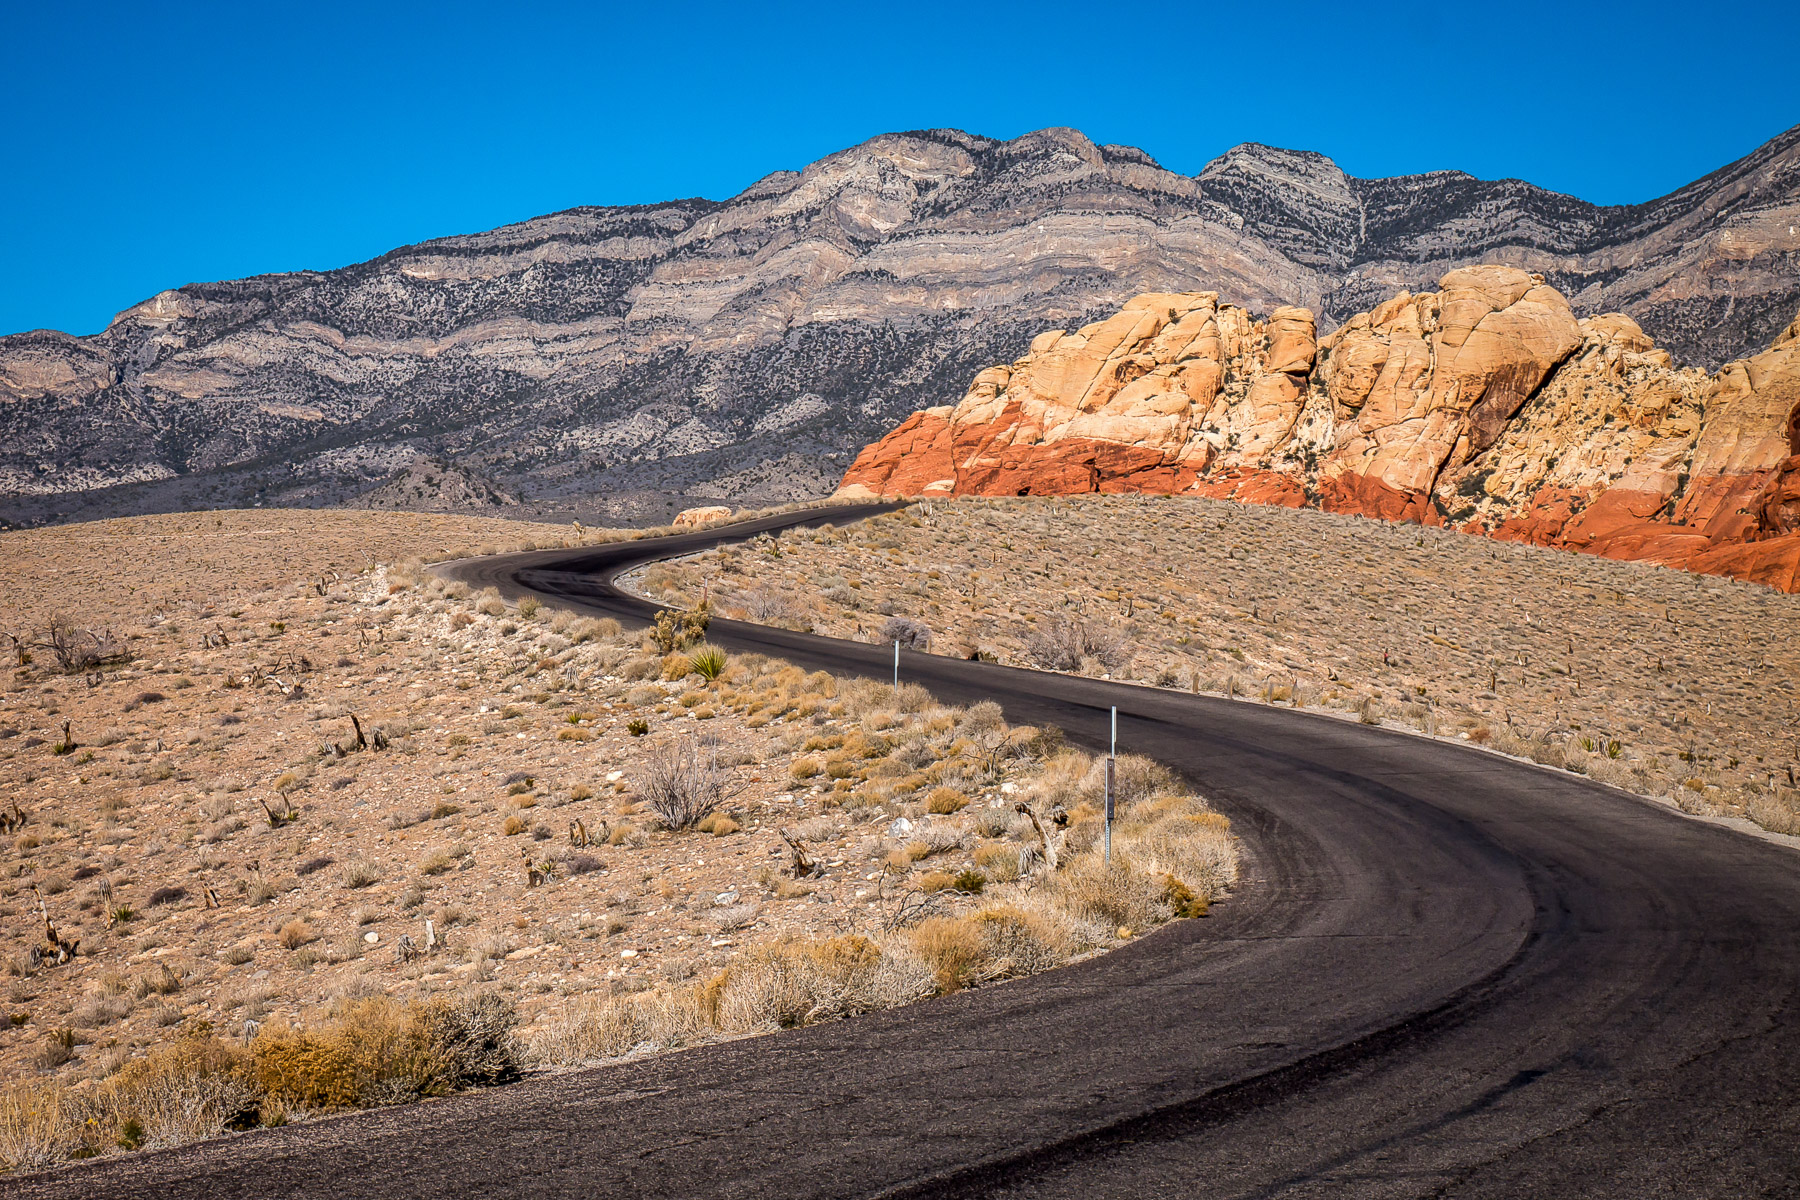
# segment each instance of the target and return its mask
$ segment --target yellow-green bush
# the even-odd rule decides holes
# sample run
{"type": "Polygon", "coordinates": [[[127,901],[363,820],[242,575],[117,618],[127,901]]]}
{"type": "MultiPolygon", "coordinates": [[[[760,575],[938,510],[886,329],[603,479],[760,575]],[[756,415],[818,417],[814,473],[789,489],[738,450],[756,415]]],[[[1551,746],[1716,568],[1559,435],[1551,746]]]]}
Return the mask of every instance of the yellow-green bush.
{"type": "Polygon", "coordinates": [[[0,1166],[20,1172],[116,1150],[172,1146],[238,1129],[284,1121],[291,1110],[327,1110],[408,1100],[465,1087],[505,1083],[518,1076],[521,1059],[513,1034],[517,1019],[511,1004],[495,994],[403,1004],[384,997],[343,1006],[323,1027],[262,1032],[246,1050],[216,1037],[204,1021],[188,1026],[172,1041],[127,1064],[98,1087],[81,1092],[48,1082],[15,1085],[0,1091],[0,1166]]]}
{"type": "Polygon", "coordinates": [[[511,1033],[516,1020],[509,1003],[491,995],[460,1003],[440,998],[406,1006],[385,997],[348,1002],[321,1028],[262,1033],[251,1045],[250,1073],[264,1094],[291,1107],[326,1111],[437,1096],[463,1086],[504,1082],[518,1073],[518,1052],[511,1033]]]}
{"type": "Polygon", "coordinates": [[[945,993],[957,990],[976,978],[988,960],[980,926],[970,919],[957,917],[929,918],[911,931],[911,948],[930,966],[938,992],[945,993]]]}
{"type": "Polygon", "coordinates": [[[937,787],[926,798],[926,810],[932,814],[945,815],[956,813],[968,805],[970,799],[958,790],[948,787],[937,787]]]}

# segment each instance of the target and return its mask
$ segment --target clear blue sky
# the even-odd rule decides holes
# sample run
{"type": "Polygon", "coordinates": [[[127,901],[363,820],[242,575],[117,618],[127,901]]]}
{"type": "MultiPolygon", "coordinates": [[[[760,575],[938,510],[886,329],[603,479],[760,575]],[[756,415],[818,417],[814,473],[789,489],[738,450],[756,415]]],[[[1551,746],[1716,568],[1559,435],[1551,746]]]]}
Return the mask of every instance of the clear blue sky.
{"type": "Polygon", "coordinates": [[[728,196],[772,169],[792,168],[881,132],[947,125],[1001,138],[1052,125],[1076,126],[1098,141],[1137,144],[1170,168],[1191,174],[1228,146],[1250,140],[1323,152],[1362,177],[1458,167],[1484,177],[1516,176],[1601,203],[1646,200],[1718,167],[1800,121],[1800,6],[1790,1],[1736,5],[1539,3],[1117,4],[708,5],[394,4],[78,5],[6,0],[0,11],[0,228],[0,333],[42,326],[93,333],[121,308],[183,282],[347,264],[426,237],[472,231],[575,205],[728,196]]]}

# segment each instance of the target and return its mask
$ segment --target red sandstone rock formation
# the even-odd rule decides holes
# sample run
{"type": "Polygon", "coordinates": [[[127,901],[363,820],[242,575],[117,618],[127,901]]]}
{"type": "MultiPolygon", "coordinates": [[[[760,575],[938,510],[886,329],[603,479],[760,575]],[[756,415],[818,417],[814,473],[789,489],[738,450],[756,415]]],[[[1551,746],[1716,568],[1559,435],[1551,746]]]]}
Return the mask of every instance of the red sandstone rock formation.
{"type": "Polygon", "coordinates": [[[1450,271],[1436,293],[1402,293],[1320,339],[1310,311],[1281,307],[1261,321],[1210,293],[1146,294],[1094,326],[1042,334],[1019,361],[981,371],[959,404],[922,410],[862,452],[843,480],[840,495],[1034,495],[1129,491],[1183,493],[1409,520],[1620,558],[1648,560],[1800,590],[1800,318],[1764,353],[1727,365],[1715,376],[1675,367],[1631,319],[1616,313],[1577,320],[1564,297],[1539,277],[1502,265],[1450,271]]]}

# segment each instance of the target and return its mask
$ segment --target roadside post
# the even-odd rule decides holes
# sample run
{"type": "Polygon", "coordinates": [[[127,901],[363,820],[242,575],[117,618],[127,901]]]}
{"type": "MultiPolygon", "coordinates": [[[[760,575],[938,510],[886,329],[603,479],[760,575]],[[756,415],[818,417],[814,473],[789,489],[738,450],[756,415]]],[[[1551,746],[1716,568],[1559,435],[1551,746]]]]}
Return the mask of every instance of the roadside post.
{"type": "Polygon", "coordinates": [[[897,639],[894,644],[893,679],[893,685],[897,692],[898,684],[898,673],[900,650],[900,643],[897,639]]]}
{"type": "Polygon", "coordinates": [[[1117,709],[1114,705],[1111,710],[1111,742],[1105,768],[1104,827],[1104,864],[1110,868],[1111,830],[1115,809],[1115,776],[1117,729],[1117,709]]]}

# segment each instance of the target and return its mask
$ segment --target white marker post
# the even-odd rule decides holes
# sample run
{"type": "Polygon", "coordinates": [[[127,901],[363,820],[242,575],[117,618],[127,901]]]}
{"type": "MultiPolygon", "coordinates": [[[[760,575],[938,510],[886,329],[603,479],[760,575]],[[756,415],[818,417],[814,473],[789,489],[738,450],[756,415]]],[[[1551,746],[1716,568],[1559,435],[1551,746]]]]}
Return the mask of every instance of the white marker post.
{"type": "Polygon", "coordinates": [[[1114,705],[1111,710],[1111,742],[1105,768],[1104,829],[1104,864],[1110,868],[1111,827],[1114,818],[1115,802],[1115,777],[1117,726],[1117,709],[1114,705]]]}
{"type": "Polygon", "coordinates": [[[900,643],[898,639],[894,642],[894,671],[893,675],[894,681],[893,685],[897,692],[898,682],[898,671],[900,651],[900,643]]]}

